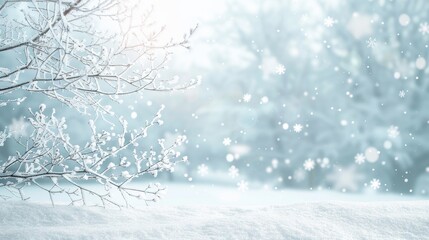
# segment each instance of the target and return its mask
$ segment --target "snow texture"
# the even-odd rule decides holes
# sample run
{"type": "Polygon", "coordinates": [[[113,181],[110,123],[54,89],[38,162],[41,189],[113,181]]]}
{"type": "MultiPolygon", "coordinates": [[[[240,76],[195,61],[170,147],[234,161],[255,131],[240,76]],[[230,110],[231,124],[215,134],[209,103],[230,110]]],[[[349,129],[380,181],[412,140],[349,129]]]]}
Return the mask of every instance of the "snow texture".
{"type": "Polygon", "coordinates": [[[317,203],[306,203],[277,206],[254,207],[176,206],[153,206],[142,209],[133,209],[117,210],[94,207],[53,206],[23,202],[1,202],[0,207],[0,239],[158,239],[315,239],[429,239],[429,201],[407,201],[406,202],[362,203],[345,202],[317,203]]]}

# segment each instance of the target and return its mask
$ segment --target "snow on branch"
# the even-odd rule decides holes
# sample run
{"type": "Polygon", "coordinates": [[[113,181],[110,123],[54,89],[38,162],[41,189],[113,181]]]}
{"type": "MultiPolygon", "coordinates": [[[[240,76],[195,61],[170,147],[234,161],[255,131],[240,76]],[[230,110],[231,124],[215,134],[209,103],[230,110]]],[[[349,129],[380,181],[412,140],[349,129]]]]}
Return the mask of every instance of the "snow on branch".
{"type": "MultiPolygon", "coordinates": [[[[89,205],[88,199],[98,199],[101,205],[129,206],[129,199],[133,197],[142,199],[146,202],[155,201],[160,198],[163,187],[158,184],[141,185],[132,182],[137,178],[152,174],[155,178],[161,171],[173,171],[175,164],[188,160],[174,149],[186,141],[186,137],[180,135],[173,144],[167,146],[162,138],[155,144],[147,144],[148,130],[162,124],[161,115],[162,107],[150,121],[146,121],[140,129],[129,129],[126,118],[117,117],[109,102],[116,101],[122,96],[148,91],[170,91],[186,89],[195,85],[199,80],[179,81],[175,78],[167,78],[161,75],[174,50],[179,47],[189,48],[189,40],[197,28],[192,28],[179,40],[166,36],[166,28],[153,20],[153,9],[140,0],[7,0],[0,4],[0,58],[5,60],[0,67],[0,108],[15,103],[22,106],[26,99],[38,94],[47,96],[66,107],[65,111],[76,111],[89,122],[90,137],[73,139],[68,131],[65,118],[58,118],[53,108],[49,114],[45,104],[41,104],[37,111],[29,110],[30,117],[20,116],[19,126],[26,118],[33,131],[30,136],[18,136],[17,132],[7,127],[0,130],[0,149],[6,158],[0,158],[0,191],[0,198],[19,197],[24,200],[28,199],[24,191],[31,185],[47,191],[54,205],[56,195],[66,196],[70,204],[89,205]],[[106,121],[112,125],[108,130],[99,129],[98,121],[106,121]],[[95,112],[95,119],[85,118],[95,112]],[[119,131],[111,121],[119,123],[119,131]],[[12,147],[15,154],[7,153],[12,147]]],[[[79,130],[85,133],[85,128],[79,130]]]]}
{"type": "Polygon", "coordinates": [[[109,0],[92,1],[88,0],[38,1],[28,1],[6,0],[0,7],[0,56],[14,56],[13,66],[0,67],[0,95],[19,89],[44,94],[86,114],[89,105],[98,113],[110,112],[103,104],[106,95],[111,98],[144,90],[155,91],[168,91],[185,89],[198,84],[197,80],[177,82],[174,78],[164,78],[160,75],[175,47],[189,48],[189,39],[196,29],[192,28],[183,38],[176,40],[165,36],[165,26],[161,26],[152,20],[153,9],[143,6],[142,1],[132,0],[127,1],[109,0]]]}
{"type": "MultiPolygon", "coordinates": [[[[128,206],[128,197],[140,198],[147,202],[159,200],[161,192],[164,188],[158,184],[150,184],[141,188],[130,184],[136,178],[149,173],[154,176],[163,171],[172,171],[178,162],[188,161],[175,148],[179,146],[186,140],[186,136],[179,136],[171,146],[165,146],[163,138],[159,140],[158,147],[151,147],[143,150],[143,141],[147,135],[150,128],[162,124],[161,115],[162,107],[156,114],[151,121],[147,121],[140,130],[128,131],[126,119],[121,120],[122,129],[118,134],[105,131],[98,131],[93,121],[88,122],[92,131],[91,138],[85,145],[76,145],[72,143],[70,138],[66,131],[67,127],[66,120],[56,118],[54,109],[50,115],[45,115],[45,105],[42,104],[37,112],[30,110],[31,114],[29,121],[33,129],[32,135],[24,140],[16,139],[21,148],[0,165],[0,188],[6,188],[11,195],[19,196],[23,200],[27,199],[23,191],[26,186],[33,185],[48,192],[54,205],[53,194],[66,194],[71,204],[87,204],[85,196],[89,194],[99,199],[102,205],[111,204],[119,207],[128,206]],[[122,202],[111,196],[115,190],[122,196],[122,202]],[[96,186],[100,184],[104,185],[104,190],[96,186]]],[[[1,131],[0,136],[0,144],[12,135],[1,131]]]]}

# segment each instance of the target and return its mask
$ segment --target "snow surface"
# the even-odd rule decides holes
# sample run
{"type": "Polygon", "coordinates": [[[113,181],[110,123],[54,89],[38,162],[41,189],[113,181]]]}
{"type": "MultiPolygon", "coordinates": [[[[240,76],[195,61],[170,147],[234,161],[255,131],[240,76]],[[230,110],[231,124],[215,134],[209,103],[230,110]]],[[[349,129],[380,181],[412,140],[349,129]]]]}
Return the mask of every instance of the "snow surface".
{"type": "MultiPolygon", "coordinates": [[[[307,191],[286,189],[274,190],[253,187],[247,191],[241,192],[234,188],[216,185],[169,184],[167,193],[161,201],[147,206],[141,201],[133,202],[134,209],[119,210],[96,207],[51,206],[45,192],[30,187],[26,192],[32,199],[28,202],[0,201],[0,239],[168,239],[346,239],[429,239],[429,201],[413,196],[403,196],[392,194],[378,194],[374,191],[359,194],[343,193],[324,190],[307,191]]],[[[57,198],[58,202],[62,202],[62,198],[57,198]]]]}
{"type": "MultiPolygon", "coordinates": [[[[167,183],[167,190],[162,199],[154,205],[175,206],[220,206],[266,206],[292,204],[296,203],[327,202],[339,201],[346,202],[365,202],[408,201],[425,200],[424,196],[412,195],[406,195],[402,196],[398,194],[386,193],[381,193],[378,191],[369,191],[361,193],[346,193],[324,189],[320,190],[314,190],[282,189],[276,190],[255,186],[251,186],[248,191],[241,192],[234,186],[215,184],[201,184],[167,183]]],[[[49,195],[38,188],[30,188],[25,189],[25,196],[30,198],[30,202],[46,203],[50,203],[49,195]]],[[[54,195],[55,202],[67,205],[69,200],[67,197],[63,196],[54,195]]],[[[128,199],[134,207],[146,207],[145,202],[138,200],[128,199]]],[[[93,189],[103,190],[103,185],[92,186],[93,189]]],[[[0,187],[0,194],[8,192],[2,192],[0,187]]],[[[114,197],[121,199],[120,195],[114,197]]],[[[143,181],[141,184],[146,185],[143,181]]],[[[45,187],[50,188],[47,184],[45,187]]]]}
{"type": "Polygon", "coordinates": [[[94,207],[52,206],[45,204],[9,201],[0,203],[0,239],[158,239],[429,239],[429,201],[373,202],[352,203],[354,202],[310,203],[293,204],[278,206],[253,207],[213,206],[169,206],[155,205],[142,209],[133,209],[117,210],[94,207]]]}

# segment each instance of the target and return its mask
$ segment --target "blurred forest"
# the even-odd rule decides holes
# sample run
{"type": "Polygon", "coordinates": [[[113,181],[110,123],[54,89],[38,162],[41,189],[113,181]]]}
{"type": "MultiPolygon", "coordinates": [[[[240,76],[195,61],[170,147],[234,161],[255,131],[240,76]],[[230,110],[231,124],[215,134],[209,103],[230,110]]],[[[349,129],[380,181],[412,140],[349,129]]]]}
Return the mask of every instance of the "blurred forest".
{"type": "MultiPolygon", "coordinates": [[[[178,17],[187,15],[183,25],[197,21],[200,27],[191,40],[191,49],[179,50],[169,64],[167,72],[185,78],[202,78],[202,84],[190,90],[158,94],[144,92],[138,97],[123,97],[113,107],[118,115],[131,116],[130,127],[137,127],[156,112],[162,103],[166,106],[163,116],[165,123],[161,130],[154,131],[148,138],[152,142],[161,137],[171,142],[177,135],[186,134],[188,141],[182,150],[189,158],[189,164],[178,166],[174,173],[163,174],[164,180],[236,185],[265,186],[278,188],[329,189],[345,192],[360,192],[371,191],[426,195],[429,189],[429,81],[428,77],[429,1],[425,0],[314,0],[304,1],[294,0],[250,1],[237,0],[233,1],[208,1],[208,8],[201,8],[202,3],[187,1],[172,4],[181,6],[169,11],[178,11],[178,17]],[[196,4],[195,11],[190,4],[196,4]]],[[[27,98],[21,102],[8,104],[0,109],[0,129],[15,128],[17,134],[25,135],[25,118],[29,108],[44,103],[50,108],[62,109],[62,104],[41,96],[15,91],[13,98],[27,98]]],[[[78,129],[88,121],[71,108],[70,111],[57,111],[58,115],[66,117],[75,139],[87,140],[89,134],[78,129]]],[[[5,158],[14,153],[15,144],[7,142],[0,150],[0,157],[5,158]]],[[[6,66],[15,56],[0,56],[0,66],[6,66]]],[[[99,119],[98,124],[108,129],[110,125],[99,119]]]]}

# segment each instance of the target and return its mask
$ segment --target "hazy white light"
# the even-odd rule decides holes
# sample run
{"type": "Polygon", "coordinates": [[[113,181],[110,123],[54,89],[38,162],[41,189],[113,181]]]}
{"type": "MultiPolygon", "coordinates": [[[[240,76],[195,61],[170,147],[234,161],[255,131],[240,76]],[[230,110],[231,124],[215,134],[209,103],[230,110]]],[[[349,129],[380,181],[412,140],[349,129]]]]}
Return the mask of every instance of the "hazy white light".
{"type": "Polygon", "coordinates": [[[137,113],[136,112],[132,112],[131,115],[132,120],[133,119],[137,118],[137,113]]]}
{"type": "Polygon", "coordinates": [[[372,163],[376,162],[379,158],[379,154],[380,154],[378,150],[377,149],[373,147],[370,147],[365,150],[365,157],[368,162],[372,163]]]}
{"type": "Polygon", "coordinates": [[[410,17],[406,14],[401,14],[399,17],[399,23],[403,26],[407,26],[410,22],[410,17]]]}
{"type": "Polygon", "coordinates": [[[384,142],[384,148],[387,149],[391,149],[392,145],[392,142],[387,140],[384,142]]]}
{"type": "Polygon", "coordinates": [[[419,59],[418,57],[415,63],[417,69],[422,70],[425,68],[426,64],[426,62],[424,58],[423,57],[419,57],[419,59]]]}
{"type": "Polygon", "coordinates": [[[285,131],[286,130],[289,128],[289,124],[287,123],[283,123],[282,127],[285,131]]]}
{"type": "Polygon", "coordinates": [[[399,72],[395,72],[394,74],[394,78],[397,79],[398,79],[402,76],[401,75],[399,72]]]}

